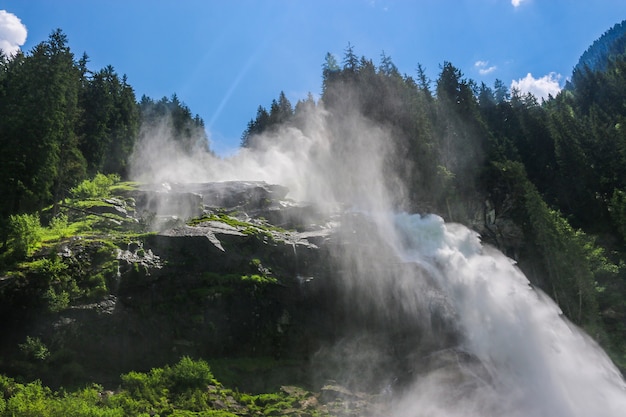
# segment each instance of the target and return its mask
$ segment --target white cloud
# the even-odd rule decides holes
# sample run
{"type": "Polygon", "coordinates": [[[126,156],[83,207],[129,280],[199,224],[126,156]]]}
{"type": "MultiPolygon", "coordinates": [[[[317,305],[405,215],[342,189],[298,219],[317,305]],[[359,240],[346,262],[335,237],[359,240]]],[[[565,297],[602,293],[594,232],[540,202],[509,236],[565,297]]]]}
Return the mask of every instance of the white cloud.
{"type": "Polygon", "coordinates": [[[520,6],[522,3],[526,1],[527,0],[511,0],[511,4],[516,8],[520,6]]]}
{"type": "Polygon", "coordinates": [[[27,29],[26,27],[17,16],[4,10],[0,10],[0,49],[7,55],[11,56],[18,52],[21,46],[25,43],[27,36],[27,29]]]}
{"type": "Polygon", "coordinates": [[[562,75],[552,72],[540,78],[534,78],[530,72],[523,78],[517,80],[513,80],[511,84],[511,89],[518,89],[523,95],[530,93],[539,99],[547,99],[549,95],[556,96],[561,89],[559,81],[562,75]]]}
{"type": "Polygon", "coordinates": [[[477,68],[480,75],[485,75],[491,73],[497,69],[497,67],[495,66],[489,66],[489,65],[488,61],[482,61],[478,60],[480,61],[475,62],[474,66],[477,68]]]}

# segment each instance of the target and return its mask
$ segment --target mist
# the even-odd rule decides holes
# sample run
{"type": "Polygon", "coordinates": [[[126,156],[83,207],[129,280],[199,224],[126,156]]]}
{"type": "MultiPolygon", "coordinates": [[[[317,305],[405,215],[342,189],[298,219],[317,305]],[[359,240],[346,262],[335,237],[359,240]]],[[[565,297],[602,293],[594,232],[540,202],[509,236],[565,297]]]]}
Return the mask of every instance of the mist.
{"type": "Polygon", "coordinates": [[[186,153],[176,141],[171,140],[171,130],[166,121],[153,126],[143,126],[141,137],[131,158],[130,176],[133,180],[151,183],[192,183],[218,181],[263,181],[288,187],[290,198],[324,206],[346,204],[365,210],[377,208],[382,211],[390,198],[388,183],[394,182],[397,187],[401,183],[396,179],[382,180],[383,163],[393,152],[389,133],[369,121],[355,112],[347,113],[339,125],[320,105],[308,112],[302,128],[284,126],[269,134],[254,138],[255,148],[243,148],[236,154],[227,158],[220,158],[206,152],[186,153]]]}
{"type": "Polygon", "coordinates": [[[319,378],[332,377],[354,389],[377,390],[387,405],[387,416],[619,416],[626,410],[626,383],[601,348],[586,334],[563,318],[558,306],[540,291],[533,289],[513,261],[496,250],[482,245],[477,234],[464,226],[446,223],[438,215],[402,213],[405,192],[394,168],[403,161],[394,145],[391,129],[376,125],[353,108],[330,114],[321,103],[309,110],[299,127],[283,126],[253,140],[254,146],[223,160],[207,152],[188,154],[170,136],[167,124],[143,127],[142,137],[133,154],[131,172],[133,180],[150,183],[195,183],[219,181],[263,181],[288,187],[290,199],[310,203],[327,212],[342,213],[342,243],[329,261],[336,265],[347,303],[358,319],[375,323],[356,327],[338,343],[323,347],[313,361],[319,368],[319,378]],[[403,338],[386,340],[399,332],[403,338]]]}

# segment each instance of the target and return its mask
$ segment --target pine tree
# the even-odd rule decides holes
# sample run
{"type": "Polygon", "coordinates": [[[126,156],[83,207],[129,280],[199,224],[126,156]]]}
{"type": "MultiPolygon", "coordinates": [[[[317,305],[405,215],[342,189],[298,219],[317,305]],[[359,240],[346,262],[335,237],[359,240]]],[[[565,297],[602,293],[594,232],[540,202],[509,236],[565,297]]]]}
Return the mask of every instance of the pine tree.
{"type": "Polygon", "coordinates": [[[50,35],[48,40],[37,45],[28,56],[18,56],[15,64],[9,66],[6,85],[6,95],[2,105],[2,144],[4,151],[0,157],[4,179],[1,192],[3,196],[2,209],[3,216],[13,213],[34,210],[51,201],[62,197],[66,190],[84,176],[84,161],[77,147],[76,126],[80,116],[78,96],[81,80],[80,72],[67,45],[67,38],[59,29],[50,35]]]}

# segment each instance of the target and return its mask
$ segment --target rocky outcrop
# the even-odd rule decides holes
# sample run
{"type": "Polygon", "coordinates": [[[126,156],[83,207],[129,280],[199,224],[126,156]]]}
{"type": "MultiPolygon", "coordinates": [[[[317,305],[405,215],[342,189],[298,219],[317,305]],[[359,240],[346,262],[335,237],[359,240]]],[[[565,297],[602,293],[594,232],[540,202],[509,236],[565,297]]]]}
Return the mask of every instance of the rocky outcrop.
{"type": "MultiPolygon", "coordinates": [[[[395,258],[392,249],[375,237],[374,224],[359,213],[323,213],[311,205],[289,201],[286,188],[257,182],[225,183],[146,186],[107,200],[101,216],[119,214],[127,225],[148,224],[147,219],[163,219],[153,231],[119,239],[113,255],[116,267],[107,276],[107,293],[95,299],[72,301],[68,307],[53,313],[7,316],[15,336],[1,345],[6,365],[21,354],[15,347],[28,335],[40,338],[53,353],[47,363],[49,371],[37,375],[53,386],[73,381],[95,381],[113,385],[122,372],[148,369],[177,361],[183,355],[207,358],[240,357],[269,357],[299,361],[307,367],[306,382],[320,387],[348,362],[371,378],[365,388],[373,392],[409,379],[415,367],[415,351],[431,352],[456,345],[453,317],[443,302],[438,306],[432,303],[422,313],[404,308],[393,295],[402,291],[402,279],[388,292],[375,291],[381,276],[419,276],[419,271],[395,258]],[[357,257],[386,259],[375,267],[354,268],[357,257]],[[366,347],[372,353],[355,359],[352,353],[366,347]],[[372,285],[353,286],[352,279],[364,280],[372,285]]],[[[59,245],[59,256],[79,268],[88,265],[96,270],[98,264],[87,255],[103,252],[101,240],[75,238],[59,245]]],[[[247,375],[240,387],[260,390],[269,388],[259,375],[247,375]]],[[[338,382],[353,391],[364,388],[349,378],[338,382]]],[[[430,293],[438,291],[425,277],[422,291],[430,293]]]]}

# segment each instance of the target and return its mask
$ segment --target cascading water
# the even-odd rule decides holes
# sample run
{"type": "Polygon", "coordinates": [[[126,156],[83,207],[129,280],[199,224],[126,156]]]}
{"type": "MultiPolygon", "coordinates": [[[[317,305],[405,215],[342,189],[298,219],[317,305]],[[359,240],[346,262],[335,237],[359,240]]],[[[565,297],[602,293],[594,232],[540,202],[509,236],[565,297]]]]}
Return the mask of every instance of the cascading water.
{"type": "MultiPolygon", "coordinates": [[[[338,271],[350,303],[344,311],[357,310],[356,318],[366,322],[376,315],[381,318],[377,323],[360,325],[369,335],[350,335],[327,349],[329,357],[340,358],[329,367],[334,372],[355,372],[348,381],[362,381],[379,377],[381,368],[398,361],[403,366],[415,362],[420,364],[403,378],[401,389],[392,388],[390,410],[383,414],[401,417],[425,416],[614,417],[626,415],[626,385],[620,373],[594,341],[564,318],[556,304],[545,295],[532,287],[513,261],[494,249],[482,246],[476,233],[458,224],[447,224],[439,217],[402,214],[392,217],[385,215],[370,216],[374,228],[361,224],[347,228],[342,245],[336,245],[332,269],[338,271]],[[380,339],[401,333],[402,349],[390,349],[389,342],[380,339]],[[361,368],[371,361],[378,362],[367,371],[361,368]],[[406,338],[407,329],[420,334],[406,338]]],[[[136,180],[186,182],[242,180],[260,180],[289,187],[291,198],[332,207],[343,206],[358,209],[362,213],[391,213],[394,203],[403,200],[402,181],[389,176],[388,161],[396,161],[389,130],[373,124],[352,108],[330,119],[321,104],[309,114],[303,129],[287,127],[257,141],[258,150],[244,150],[227,161],[205,156],[183,162],[174,142],[159,137],[137,147],[133,160],[133,173],[136,180]]],[[[394,370],[383,375],[383,384],[394,385],[394,370]]]]}
{"type": "Polygon", "coordinates": [[[559,309],[547,296],[532,288],[526,278],[511,260],[499,252],[482,246],[476,233],[460,225],[445,223],[439,216],[401,215],[395,216],[395,228],[402,243],[396,247],[405,261],[418,263],[437,283],[455,312],[461,334],[461,348],[478,360],[489,379],[473,374],[479,382],[468,386],[459,376],[426,375],[416,378],[411,388],[394,407],[396,416],[549,416],[553,417],[622,416],[626,414],[626,385],[621,375],[606,355],[590,337],[563,318],[559,309]]]}

